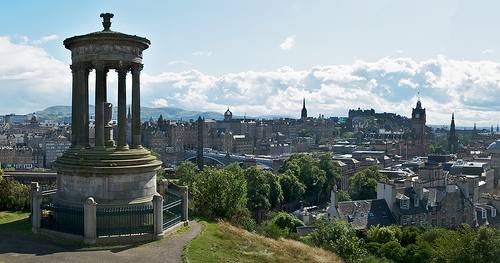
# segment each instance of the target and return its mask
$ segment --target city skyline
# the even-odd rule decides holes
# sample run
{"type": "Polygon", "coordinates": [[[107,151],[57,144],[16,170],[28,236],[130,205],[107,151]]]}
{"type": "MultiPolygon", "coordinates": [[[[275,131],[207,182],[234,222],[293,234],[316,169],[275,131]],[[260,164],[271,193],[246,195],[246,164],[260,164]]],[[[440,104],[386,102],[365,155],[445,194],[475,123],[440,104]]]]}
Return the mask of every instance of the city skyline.
{"type": "MultiPolygon", "coordinates": [[[[0,113],[28,113],[55,105],[68,105],[71,94],[71,74],[68,66],[70,58],[61,43],[64,38],[80,33],[100,30],[101,26],[94,16],[103,11],[114,11],[116,15],[111,29],[123,32],[137,32],[152,38],[154,44],[145,53],[145,58],[152,62],[144,68],[143,85],[144,106],[155,107],[170,106],[191,110],[223,112],[229,105],[235,114],[254,116],[267,115],[300,116],[302,98],[306,97],[309,116],[346,116],[349,108],[368,108],[409,116],[420,89],[423,107],[428,110],[428,124],[443,125],[449,123],[452,112],[456,112],[457,126],[472,126],[474,122],[481,126],[496,125],[500,115],[499,100],[500,65],[495,43],[500,43],[492,28],[495,21],[492,5],[475,6],[459,1],[446,1],[435,5],[433,11],[418,6],[387,1],[366,4],[366,8],[378,11],[373,13],[355,9],[355,4],[344,2],[318,2],[313,5],[302,1],[265,3],[256,2],[242,6],[229,3],[153,3],[157,8],[147,10],[130,2],[125,5],[110,1],[81,7],[81,12],[70,17],[66,12],[76,5],[63,2],[48,8],[39,3],[9,3],[2,13],[1,21],[12,26],[0,31],[0,53],[5,59],[0,62],[0,90],[9,99],[0,106],[0,113]],[[410,22],[422,15],[427,15],[426,21],[410,22]],[[24,16],[10,11],[22,8],[24,16]],[[262,19],[253,19],[258,13],[262,19]],[[406,17],[412,10],[415,14],[406,17]]],[[[116,106],[116,94],[110,93],[110,101],[116,106]]],[[[116,78],[110,75],[110,85],[116,85],[116,78]]],[[[91,73],[91,92],[93,89],[93,73],[91,73]]]]}

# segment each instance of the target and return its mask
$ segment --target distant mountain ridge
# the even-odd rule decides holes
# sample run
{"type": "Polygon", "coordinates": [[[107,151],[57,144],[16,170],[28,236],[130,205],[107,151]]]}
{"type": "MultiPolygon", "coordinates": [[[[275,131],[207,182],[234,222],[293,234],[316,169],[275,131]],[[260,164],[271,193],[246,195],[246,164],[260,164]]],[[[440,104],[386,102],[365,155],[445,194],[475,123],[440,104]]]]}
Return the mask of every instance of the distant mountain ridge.
{"type": "MultiPolygon", "coordinates": [[[[212,112],[190,111],[179,108],[171,107],[154,108],[148,107],[141,107],[141,120],[146,121],[152,118],[152,119],[156,120],[161,114],[164,119],[181,120],[196,120],[200,116],[206,119],[212,119],[219,120],[223,119],[223,113],[212,112]]],[[[35,113],[40,120],[51,120],[58,121],[69,122],[71,118],[71,106],[52,106],[43,110],[35,112],[35,113]]],[[[89,108],[89,113],[92,117],[94,114],[94,106],[90,105],[89,108]]],[[[117,108],[113,106],[113,119],[116,119],[117,113],[117,108]]]]}

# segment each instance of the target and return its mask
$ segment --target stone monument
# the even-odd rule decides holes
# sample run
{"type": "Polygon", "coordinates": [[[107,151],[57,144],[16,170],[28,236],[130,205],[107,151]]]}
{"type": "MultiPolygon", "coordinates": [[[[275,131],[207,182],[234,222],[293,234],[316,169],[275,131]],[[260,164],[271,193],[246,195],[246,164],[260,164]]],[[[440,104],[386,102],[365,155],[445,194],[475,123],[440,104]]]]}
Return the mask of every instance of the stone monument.
{"type": "Polygon", "coordinates": [[[143,67],[142,60],[142,52],[149,47],[150,41],[145,38],[116,32],[111,30],[112,13],[101,14],[104,29],[98,32],[67,38],[64,42],[64,46],[71,51],[72,63],[70,67],[72,71],[72,147],[56,161],[57,179],[57,190],[55,201],[62,204],[80,206],[90,196],[101,206],[114,206],[151,204],[153,197],[157,192],[156,185],[156,173],[162,163],[146,149],[141,146],[140,85],[140,73],[143,67]],[[115,70],[118,75],[118,117],[118,129],[117,142],[113,140],[111,121],[112,104],[107,101],[107,92],[114,90],[107,87],[107,75],[110,70],[115,70]],[[95,69],[95,145],[89,144],[89,73],[95,69]],[[127,145],[126,86],[126,76],[130,71],[132,79],[132,104],[131,145],[127,145]]]}

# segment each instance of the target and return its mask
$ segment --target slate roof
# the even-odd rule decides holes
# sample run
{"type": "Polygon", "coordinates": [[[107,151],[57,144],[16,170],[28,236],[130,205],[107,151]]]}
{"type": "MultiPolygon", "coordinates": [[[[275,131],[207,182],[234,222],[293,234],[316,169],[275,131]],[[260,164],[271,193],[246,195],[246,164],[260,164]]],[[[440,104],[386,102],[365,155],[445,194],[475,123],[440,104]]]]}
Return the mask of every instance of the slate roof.
{"type": "Polygon", "coordinates": [[[367,200],[351,201],[339,202],[337,206],[337,210],[339,218],[346,220],[356,229],[364,229],[374,225],[386,226],[391,225],[396,223],[384,199],[375,199],[373,200],[367,200]]]}

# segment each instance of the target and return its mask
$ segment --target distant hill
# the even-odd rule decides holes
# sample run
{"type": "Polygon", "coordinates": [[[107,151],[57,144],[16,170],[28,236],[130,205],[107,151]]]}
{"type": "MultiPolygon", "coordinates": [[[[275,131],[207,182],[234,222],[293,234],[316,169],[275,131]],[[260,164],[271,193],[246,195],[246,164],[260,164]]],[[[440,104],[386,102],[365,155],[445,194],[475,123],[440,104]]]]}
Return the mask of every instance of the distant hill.
{"type": "MultiPolygon", "coordinates": [[[[141,107],[141,117],[142,121],[146,121],[152,118],[155,120],[161,115],[162,115],[164,119],[184,120],[197,119],[199,115],[207,119],[214,119],[218,120],[223,119],[223,114],[215,112],[209,112],[191,111],[178,108],[171,107],[155,108],[145,107],[141,107]]],[[[69,122],[71,118],[71,106],[52,106],[42,110],[36,112],[37,117],[41,120],[49,120],[62,121],[69,122]]],[[[116,119],[117,113],[117,108],[113,106],[113,119],[116,119]]],[[[94,106],[90,105],[89,110],[90,115],[93,116],[94,114],[94,106]]]]}

